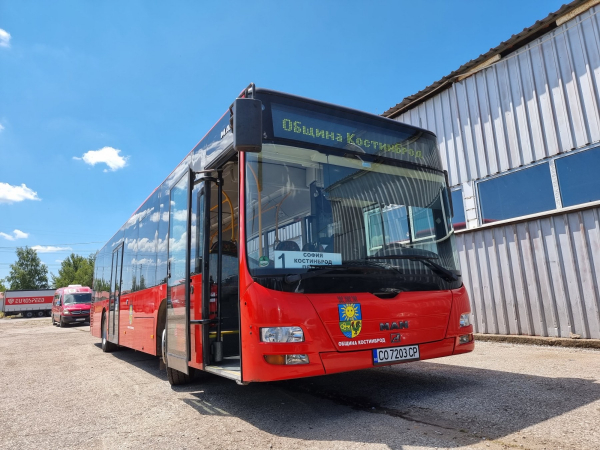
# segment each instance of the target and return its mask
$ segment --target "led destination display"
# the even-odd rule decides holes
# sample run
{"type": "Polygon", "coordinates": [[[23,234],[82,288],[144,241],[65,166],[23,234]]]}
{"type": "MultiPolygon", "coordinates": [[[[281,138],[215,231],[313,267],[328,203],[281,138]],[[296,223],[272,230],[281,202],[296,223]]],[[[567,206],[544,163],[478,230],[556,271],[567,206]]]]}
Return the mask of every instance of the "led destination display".
{"type": "Polygon", "coordinates": [[[378,126],[294,107],[272,103],[271,107],[273,124],[273,132],[275,137],[290,139],[349,150],[354,152],[385,156],[390,158],[413,162],[425,165],[439,166],[435,137],[420,130],[404,129],[401,124],[386,123],[382,126],[378,126]]]}

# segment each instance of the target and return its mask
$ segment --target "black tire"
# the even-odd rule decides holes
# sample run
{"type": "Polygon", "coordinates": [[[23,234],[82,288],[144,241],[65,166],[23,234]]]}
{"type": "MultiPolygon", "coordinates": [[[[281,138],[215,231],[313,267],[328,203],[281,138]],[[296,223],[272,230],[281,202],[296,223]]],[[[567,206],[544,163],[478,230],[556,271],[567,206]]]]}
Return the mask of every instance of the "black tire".
{"type": "Polygon", "coordinates": [[[41,310],[37,312],[37,317],[44,317],[46,315],[44,311],[41,310]]]}
{"type": "Polygon", "coordinates": [[[168,380],[171,386],[175,386],[187,384],[194,378],[194,369],[188,367],[189,375],[184,374],[184,373],[172,368],[168,367],[168,362],[166,348],[166,329],[163,329],[161,343],[161,357],[166,368],[168,380]]]}
{"type": "Polygon", "coordinates": [[[53,314],[50,315],[52,324],[54,327],[56,324],[55,320],[54,322],[54,318],[53,314]]]}
{"type": "Polygon", "coordinates": [[[31,318],[33,317],[33,313],[32,311],[28,311],[24,313],[24,316],[27,318],[31,318]]]}
{"type": "Polygon", "coordinates": [[[63,320],[61,315],[59,318],[58,326],[61,328],[62,328],[66,327],[66,323],[63,320]]]}
{"type": "Polygon", "coordinates": [[[190,375],[187,375],[177,370],[167,367],[167,375],[170,385],[173,386],[183,385],[189,383],[192,378],[191,374],[193,369],[190,368],[190,375]]]}
{"type": "Polygon", "coordinates": [[[108,341],[107,337],[108,333],[107,327],[106,316],[105,314],[102,315],[101,328],[101,336],[102,340],[101,347],[103,352],[108,353],[112,352],[116,349],[116,345],[108,341]]]}

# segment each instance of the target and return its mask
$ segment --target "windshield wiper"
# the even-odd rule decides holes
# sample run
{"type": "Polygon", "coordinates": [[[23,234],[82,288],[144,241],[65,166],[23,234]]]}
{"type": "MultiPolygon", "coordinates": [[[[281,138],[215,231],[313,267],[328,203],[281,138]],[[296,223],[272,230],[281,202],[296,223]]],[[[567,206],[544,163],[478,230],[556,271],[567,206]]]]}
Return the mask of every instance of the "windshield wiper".
{"type": "Polygon", "coordinates": [[[443,279],[447,281],[457,281],[459,280],[458,276],[449,270],[442,266],[432,261],[433,257],[426,256],[420,255],[387,255],[385,256],[375,256],[364,258],[367,259],[377,259],[375,260],[384,259],[400,259],[405,260],[416,261],[420,262],[430,268],[432,272],[439,276],[443,279]]]}
{"type": "Polygon", "coordinates": [[[284,281],[289,284],[305,279],[320,276],[332,272],[342,270],[365,270],[372,271],[391,270],[397,271],[399,270],[387,264],[379,263],[375,263],[363,260],[357,260],[355,261],[346,261],[343,265],[327,266],[326,267],[320,266],[311,266],[308,272],[288,275],[284,277],[284,281]]]}

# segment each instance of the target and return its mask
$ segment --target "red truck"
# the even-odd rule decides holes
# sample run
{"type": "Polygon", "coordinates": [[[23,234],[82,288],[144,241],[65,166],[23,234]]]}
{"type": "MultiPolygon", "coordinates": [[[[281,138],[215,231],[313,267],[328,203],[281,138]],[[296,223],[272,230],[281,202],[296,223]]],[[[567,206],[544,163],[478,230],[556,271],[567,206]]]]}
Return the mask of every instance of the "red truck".
{"type": "Polygon", "coordinates": [[[30,318],[36,316],[38,317],[49,316],[52,308],[52,303],[54,295],[54,289],[45,289],[41,290],[7,290],[4,294],[4,299],[1,305],[1,311],[7,316],[16,315],[20,313],[24,317],[30,318]]]}

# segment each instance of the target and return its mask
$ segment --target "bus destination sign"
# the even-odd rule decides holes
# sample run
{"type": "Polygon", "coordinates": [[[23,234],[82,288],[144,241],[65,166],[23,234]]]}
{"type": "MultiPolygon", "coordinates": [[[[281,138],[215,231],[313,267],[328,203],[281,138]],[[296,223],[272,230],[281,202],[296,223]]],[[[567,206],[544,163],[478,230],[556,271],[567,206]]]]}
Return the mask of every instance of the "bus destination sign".
{"type": "Polygon", "coordinates": [[[364,153],[425,164],[437,165],[437,149],[434,137],[416,130],[395,130],[391,128],[379,127],[349,119],[314,112],[289,106],[272,103],[271,107],[273,124],[273,132],[275,137],[290,139],[364,153]]]}

